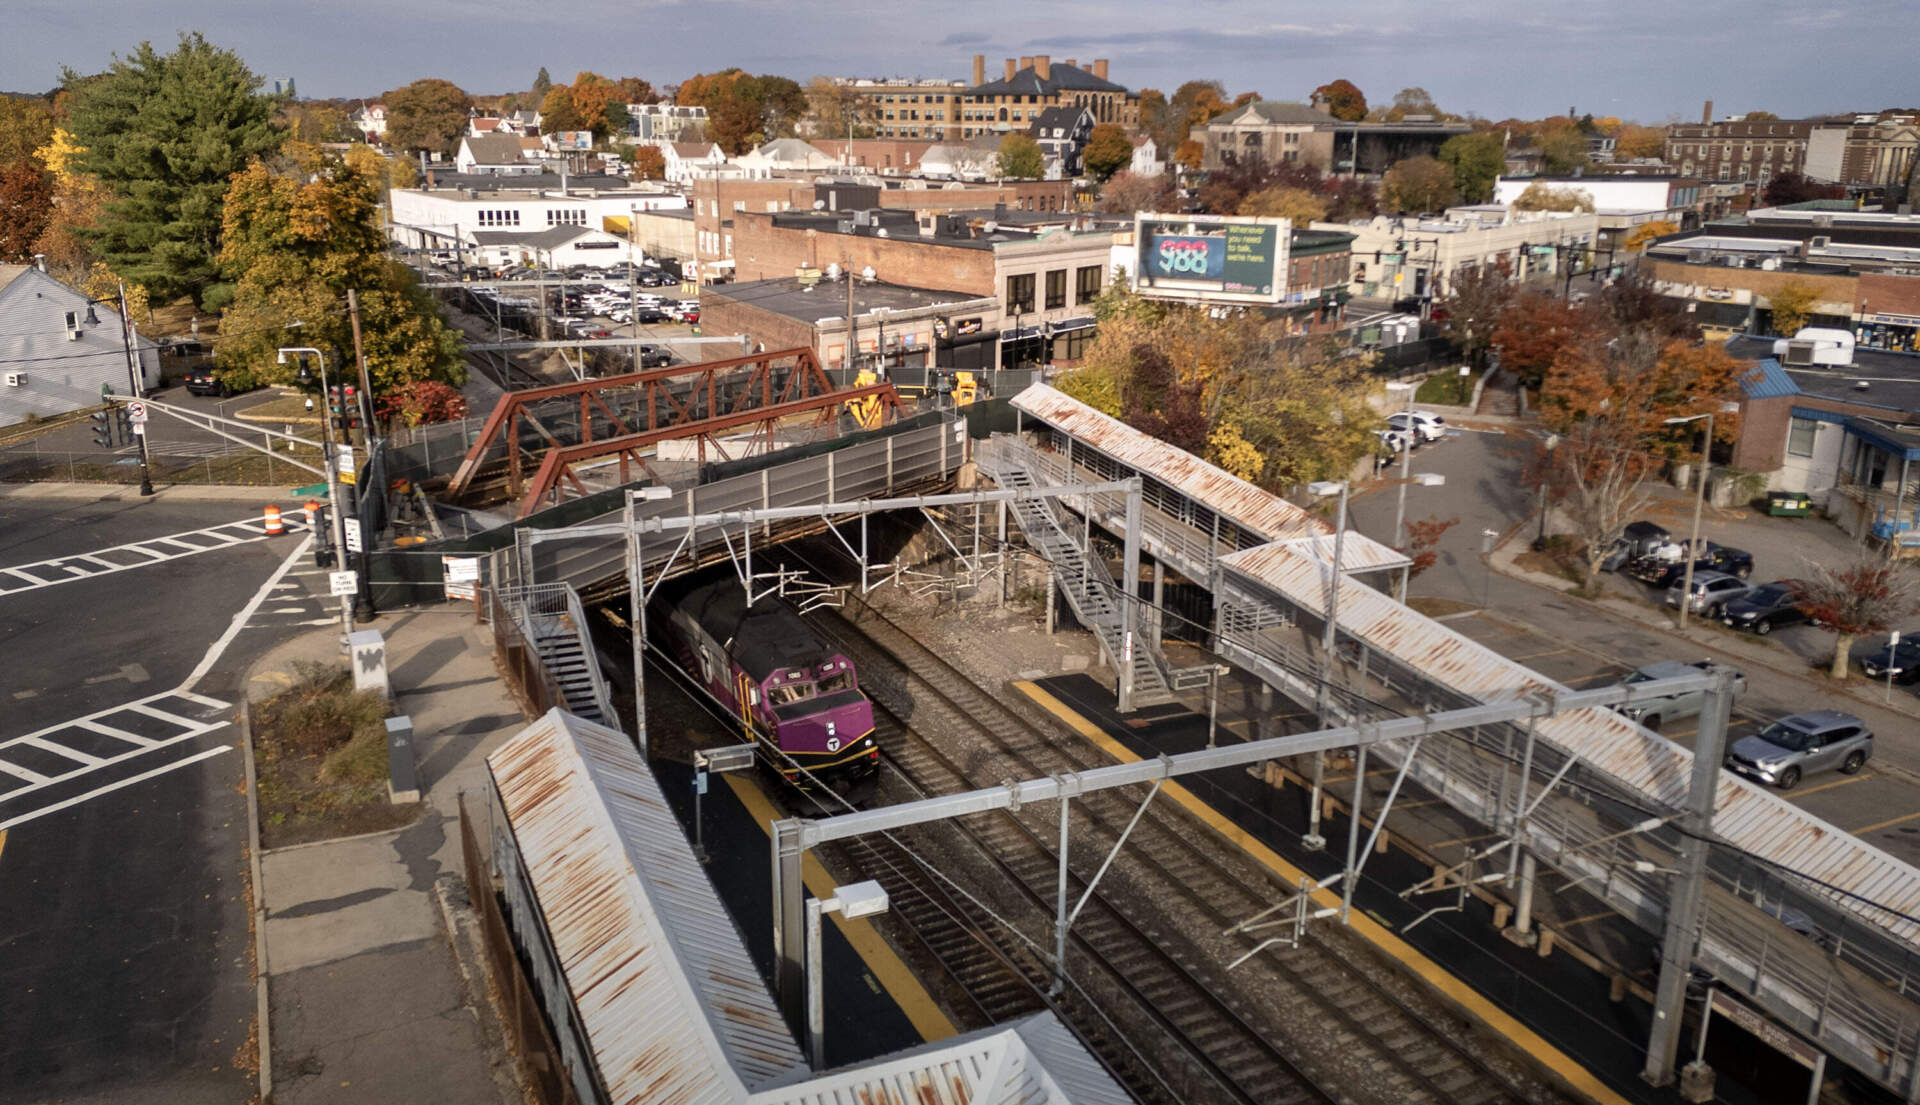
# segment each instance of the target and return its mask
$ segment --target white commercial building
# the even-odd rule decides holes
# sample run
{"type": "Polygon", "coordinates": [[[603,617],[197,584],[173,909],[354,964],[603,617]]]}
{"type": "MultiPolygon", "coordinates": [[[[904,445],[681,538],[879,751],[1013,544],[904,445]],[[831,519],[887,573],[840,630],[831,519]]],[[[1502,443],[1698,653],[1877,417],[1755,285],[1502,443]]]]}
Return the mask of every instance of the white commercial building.
{"type": "Polygon", "coordinates": [[[1449,282],[1458,271],[1506,261],[1514,280],[1562,270],[1573,252],[1589,249],[1597,239],[1600,219],[1593,213],[1517,212],[1505,207],[1473,207],[1452,208],[1439,218],[1406,218],[1386,216],[1346,223],[1314,222],[1311,229],[1353,234],[1350,292],[1355,296],[1397,298],[1445,294],[1449,282]]]}
{"type": "MultiPolygon", "coordinates": [[[[632,183],[617,177],[542,174],[538,176],[454,178],[434,181],[441,186],[430,189],[394,189],[389,192],[392,240],[405,247],[430,250],[474,249],[482,245],[479,233],[510,234],[522,238],[562,227],[601,232],[622,230],[633,213],[688,208],[687,198],[652,185],[632,183]]],[[[564,245],[566,252],[586,247],[585,240],[579,245],[564,245]]],[[[497,247],[505,240],[496,238],[488,244],[497,247]]]]}

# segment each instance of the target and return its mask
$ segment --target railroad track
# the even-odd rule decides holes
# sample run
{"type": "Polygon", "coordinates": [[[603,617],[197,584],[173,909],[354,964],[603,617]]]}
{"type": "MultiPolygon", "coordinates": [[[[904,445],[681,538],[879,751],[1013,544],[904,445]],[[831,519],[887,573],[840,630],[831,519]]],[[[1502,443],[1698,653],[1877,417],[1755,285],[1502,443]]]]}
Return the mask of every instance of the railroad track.
{"type": "MultiPolygon", "coordinates": [[[[1136,896],[1127,900],[1106,881],[1074,926],[1070,968],[1128,982],[1140,1006],[1160,1013],[1156,1021],[1208,1064],[1233,1101],[1333,1100],[1317,1086],[1356,1070],[1375,1092],[1342,1097],[1474,1105],[1533,1100],[1542,1097],[1478,1055],[1468,1024],[1380,980],[1389,970],[1339,930],[1310,926],[1300,948],[1273,948],[1235,970],[1264,995],[1260,1012],[1238,1012],[1220,994],[1238,990],[1189,934],[1214,936],[1292,892],[1230,863],[1210,832],[1157,798],[1128,840],[1126,854],[1109,881],[1123,868],[1136,896]],[[1161,916],[1179,915],[1181,931],[1153,931],[1132,919],[1143,900],[1161,903],[1161,916]],[[1310,1050],[1299,1044],[1301,1028],[1319,1038],[1310,1050]]],[[[869,697],[894,717],[911,716],[913,725],[877,733],[893,768],[933,794],[997,785],[1010,768],[1031,777],[1094,766],[1105,758],[1079,741],[1062,741],[1009,706],[896,625],[868,608],[857,625],[843,617],[815,615],[815,625],[854,658],[869,697]],[[961,734],[993,752],[995,776],[981,779],[955,765],[934,741],[961,734]]],[[[973,826],[1027,896],[1049,912],[1058,862],[1053,846],[1004,813],[988,828],[973,826]]],[[[1104,791],[1077,800],[1073,870],[1091,872],[1133,816],[1139,798],[1104,791]]]]}

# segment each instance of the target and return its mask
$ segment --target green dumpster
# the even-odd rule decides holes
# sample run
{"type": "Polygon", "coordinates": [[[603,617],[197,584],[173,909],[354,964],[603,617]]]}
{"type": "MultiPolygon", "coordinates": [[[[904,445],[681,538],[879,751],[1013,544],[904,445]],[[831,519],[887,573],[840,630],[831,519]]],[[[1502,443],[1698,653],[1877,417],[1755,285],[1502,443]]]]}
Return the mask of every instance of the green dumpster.
{"type": "Polygon", "coordinates": [[[1773,516],[1805,517],[1810,513],[1810,498],[1803,492],[1775,491],[1768,494],[1768,513],[1773,516]]]}

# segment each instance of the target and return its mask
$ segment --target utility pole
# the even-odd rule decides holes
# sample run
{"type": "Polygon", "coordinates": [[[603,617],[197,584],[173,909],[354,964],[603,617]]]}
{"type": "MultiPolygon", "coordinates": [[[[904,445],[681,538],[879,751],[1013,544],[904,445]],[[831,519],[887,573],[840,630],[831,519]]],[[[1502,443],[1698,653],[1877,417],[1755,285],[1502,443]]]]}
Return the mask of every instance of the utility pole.
{"type": "Polygon", "coordinates": [[[844,363],[846,378],[842,386],[851,386],[856,376],[856,345],[857,335],[854,317],[854,278],[850,260],[843,257],[843,278],[846,282],[847,296],[847,344],[844,363]]]}
{"type": "MultiPolygon", "coordinates": [[[[132,338],[132,329],[124,281],[117,284],[117,297],[122,329],[123,345],[128,364],[131,392],[134,399],[144,398],[143,382],[132,338]]],[[[150,460],[145,426],[136,424],[133,429],[139,441],[141,464],[141,480],[139,493],[143,496],[151,496],[155,494],[150,475],[150,460]]]]}
{"type": "MultiPolygon", "coordinates": [[[[368,477],[372,476],[373,449],[371,391],[368,371],[363,349],[357,291],[349,288],[347,295],[356,366],[360,383],[359,404],[362,424],[362,440],[368,452],[368,477]]],[[[370,549],[373,537],[364,511],[356,509],[361,526],[361,550],[359,554],[358,584],[354,607],[355,621],[361,623],[370,621],[378,614],[372,600],[370,578],[370,549]]],[[[368,493],[381,493],[381,489],[357,486],[354,497],[357,505],[364,502],[368,493]]],[[[343,432],[343,437],[352,442],[349,428],[343,432]]],[[[342,416],[347,415],[343,401],[342,416]]]]}

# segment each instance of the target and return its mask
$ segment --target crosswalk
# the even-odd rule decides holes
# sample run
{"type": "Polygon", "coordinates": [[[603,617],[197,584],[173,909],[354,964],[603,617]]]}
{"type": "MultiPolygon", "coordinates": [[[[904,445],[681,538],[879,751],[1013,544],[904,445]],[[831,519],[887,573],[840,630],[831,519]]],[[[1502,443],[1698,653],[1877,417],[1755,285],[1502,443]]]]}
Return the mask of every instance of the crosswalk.
{"type": "MultiPolygon", "coordinates": [[[[257,515],[233,522],[78,554],[9,567],[0,567],[0,597],[81,580],[267,539],[263,520],[257,515]]],[[[283,523],[289,535],[306,530],[303,512],[292,509],[283,514],[283,523]]]]}
{"type": "Polygon", "coordinates": [[[80,801],[224,751],[224,745],[180,757],[181,746],[228,726],[231,703],[177,688],[119,705],[0,742],[0,831],[80,801]],[[70,794],[74,782],[94,786],[84,793],[70,794]]]}

